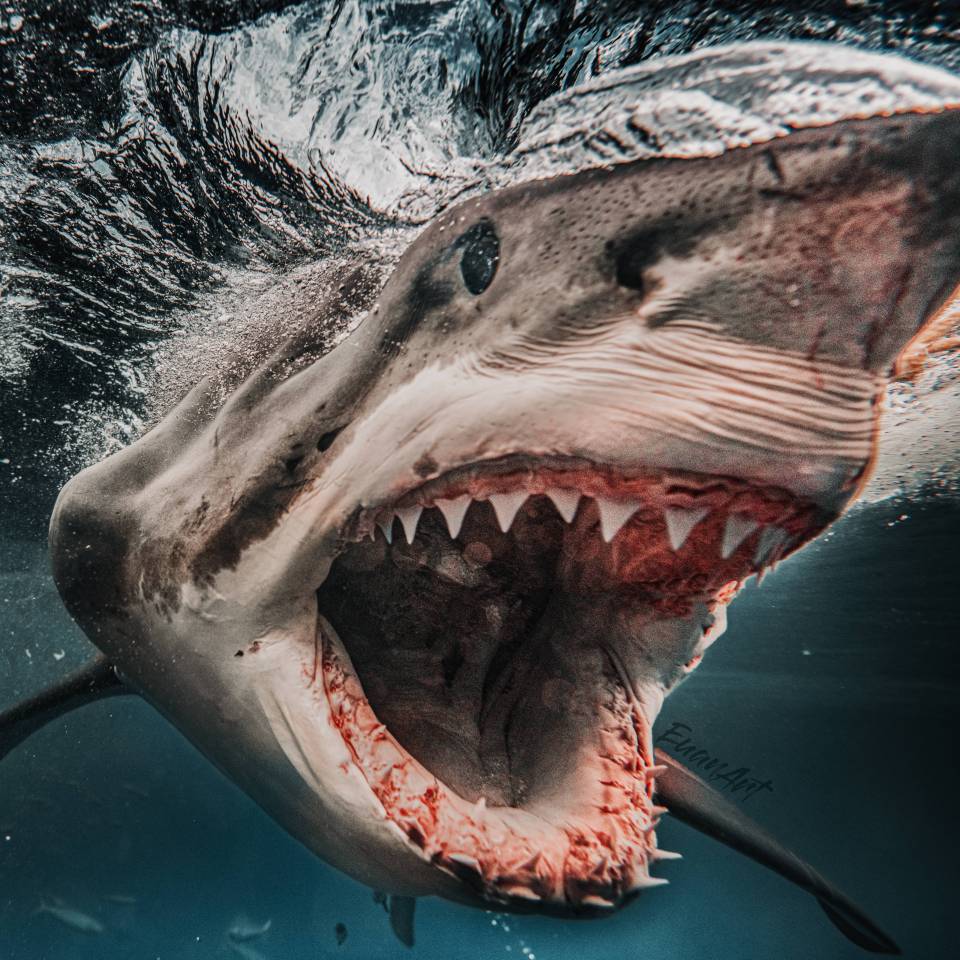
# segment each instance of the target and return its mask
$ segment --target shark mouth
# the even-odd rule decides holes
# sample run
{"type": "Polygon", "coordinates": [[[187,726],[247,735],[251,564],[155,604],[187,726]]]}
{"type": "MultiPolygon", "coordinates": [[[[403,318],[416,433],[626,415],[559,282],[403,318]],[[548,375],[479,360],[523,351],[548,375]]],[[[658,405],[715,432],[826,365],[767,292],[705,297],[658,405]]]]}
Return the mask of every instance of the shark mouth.
{"type": "Polygon", "coordinates": [[[725,606],[748,576],[764,571],[835,518],[813,502],[739,479],[660,471],[628,476],[585,462],[536,462],[509,458],[454,470],[383,505],[359,510],[342,533],[341,549],[318,593],[319,621],[316,657],[304,669],[311,683],[322,680],[334,723],[385,814],[424,858],[456,878],[484,902],[568,913],[605,912],[664,880],[650,874],[654,862],[678,856],[658,849],[655,828],[664,809],[654,802],[656,778],[651,729],[666,691],[695,668],[719,627],[725,606]]]}

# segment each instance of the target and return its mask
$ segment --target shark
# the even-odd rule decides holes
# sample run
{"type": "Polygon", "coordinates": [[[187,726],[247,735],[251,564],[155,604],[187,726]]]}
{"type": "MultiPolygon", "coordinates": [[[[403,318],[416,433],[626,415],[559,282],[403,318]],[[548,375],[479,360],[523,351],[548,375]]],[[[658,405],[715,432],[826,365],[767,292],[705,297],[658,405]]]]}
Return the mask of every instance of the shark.
{"type": "Polygon", "coordinates": [[[665,698],[698,669],[739,589],[822,533],[859,494],[875,457],[885,389],[907,356],[922,354],[960,277],[960,78],[903,59],[820,44],[750,44],[716,48],[609,74],[545,103],[521,148],[428,220],[382,281],[357,262],[285,306],[297,329],[247,367],[205,377],[135,443],[75,476],[62,490],[49,524],[53,576],[67,608],[101,653],[83,669],[0,714],[0,757],[63,711],[118,692],[141,694],[297,839],[331,864],[389,897],[394,931],[411,944],[415,898],[434,895],[477,907],[571,917],[605,917],[666,882],[657,865],[678,855],[657,845],[657,825],[667,811],[813,893],[837,928],[867,951],[897,953],[896,943],[843,893],[728,800],[653,746],[652,729],[665,698]],[[322,332],[359,312],[363,319],[332,344],[322,332]]]}

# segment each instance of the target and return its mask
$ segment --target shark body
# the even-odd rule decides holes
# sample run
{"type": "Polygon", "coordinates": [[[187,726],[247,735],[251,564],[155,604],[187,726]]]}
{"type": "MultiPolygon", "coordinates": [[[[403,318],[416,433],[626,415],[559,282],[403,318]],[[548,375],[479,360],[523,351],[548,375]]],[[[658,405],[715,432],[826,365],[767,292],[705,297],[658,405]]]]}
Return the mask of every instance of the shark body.
{"type": "MultiPolygon", "coordinates": [[[[543,176],[480,193],[445,210],[409,246],[382,287],[358,266],[307,311],[303,329],[224,393],[219,379],[205,379],[145,437],[69,482],[50,522],[55,579],[68,608],[106,658],[70,689],[111,693],[114,668],[294,835],[327,861],[401,902],[430,893],[480,906],[581,916],[604,915],[658,884],[656,826],[664,804],[816,893],[841,928],[871,950],[893,946],[819,877],[653,750],[651,730],[664,697],[693,672],[725,626],[726,607],[743,583],[815,537],[854,499],[873,461],[882,396],[897,357],[919,340],[960,279],[960,80],[899,61],[868,56],[854,66],[888,97],[864,111],[827,114],[696,153],[673,144],[654,158],[624,156],[624,144],[586,169],[543,176]],[[366,318],[332,349],[317,346],[317,322],[360,309],[366,318]]],[[[753,45],[668,62],[668,74],[776,80],[782,62],[810,82],[829,67],[803,47],[753,45]]],[[[647,144],[665,108],[653,69],[645,66],[646,98],[622,127],[647,144]]],[[[59,709],[55,697],[18,714],[21,723],[59,709]]],[[[552,131],[547,166],[564,150],[563,131],[552,131]]],[[[629,78],[603,80],[614,98],[629,78]]]]}

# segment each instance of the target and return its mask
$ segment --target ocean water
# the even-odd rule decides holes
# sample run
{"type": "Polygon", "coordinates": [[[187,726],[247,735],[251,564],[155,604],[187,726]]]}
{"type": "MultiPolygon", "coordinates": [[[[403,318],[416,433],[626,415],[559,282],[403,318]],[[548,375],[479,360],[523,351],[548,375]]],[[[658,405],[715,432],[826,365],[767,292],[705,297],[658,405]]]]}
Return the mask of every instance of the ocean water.
{"type": "MultiPolygon", "coordinates": [[[[82,663],[93,650],[62,608],[48,572],[44,531],[56,491],[75,471],[133,440],[196,375],[242,339],[236,305],[316,260],[393,255],[424,214],[423,196],[456,188],[478,162],[494,161],[513,147],[526,115],[551,94],[605,71],[709,44],[764,37],[837,40],[960,70],[960,18],[947,4],[839,3],[210,3],[62,3],[0,9],[0,708],[82,663]]],[[[955,817],[960,678],[955,608],[960,507],[956,492],[956,362],[948,355],[914,386],[892,388],[883,461],[864,504],[731,605],[730,627],[693,678],[667,700],[654,735],[679,756],[686,740],[763,787],[730,793],[749,813],[844,890],[918,960],[954,956],[958,883],[955,817]]],[[[226,931],[241,917],[271,929],[246,947],[248,958],[407,957],[370,891],[322,863],[291,839],[149,707],[131,697],[92,705],[49,726],[0,763],[0,960],[236,957],[226,931]],[[104,932],[84,935],[36,909],[57,900],[97,919],[104,932]]],[[[659,869],[671,882],[602,922],[512,917],[425,899],[418,904],[416,956],[451,958],[845,958],[863,955],[831,926],[810,896],[668,817],[659,832],[662,845],[685,856],[659,869]]]]}

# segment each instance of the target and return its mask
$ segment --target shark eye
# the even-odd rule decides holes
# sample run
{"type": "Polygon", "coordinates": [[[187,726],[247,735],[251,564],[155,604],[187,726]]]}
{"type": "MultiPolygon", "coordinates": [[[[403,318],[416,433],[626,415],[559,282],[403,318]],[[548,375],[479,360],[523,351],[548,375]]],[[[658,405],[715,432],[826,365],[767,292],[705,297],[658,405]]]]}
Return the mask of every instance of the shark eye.
{"type": "Polygon", "coordinates": [[[456,247],[462,250],[460,266],[464,283],[468,291],[473,295],[479,295],[487,289],[495,276],[498,267],[500,255],[500,242],[492,223],[488,220],[481,220],[465,232],[456,242],[456,247]]]}
{"type": "Polygon", "coordinates": [[[648,257],[641,251],[627,249],[616,258],[616,278],[618,285],[641,293],[645,292],[644,270],[648,265],[648,257]]]}

